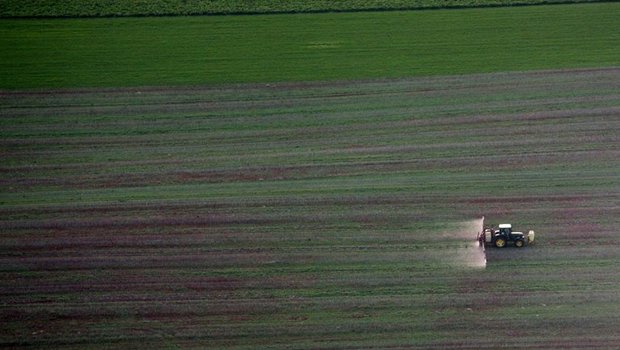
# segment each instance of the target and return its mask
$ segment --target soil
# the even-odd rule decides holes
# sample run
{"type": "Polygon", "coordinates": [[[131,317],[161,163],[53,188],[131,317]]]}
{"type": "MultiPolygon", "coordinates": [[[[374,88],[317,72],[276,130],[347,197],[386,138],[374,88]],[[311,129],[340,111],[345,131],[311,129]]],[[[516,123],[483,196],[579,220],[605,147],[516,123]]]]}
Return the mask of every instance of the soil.
{"type": "Polygon", "coordinates": [[[153,87],[123,89],[1,92],[0,189],[0,346],[14,348],[140,348],[144,347],[316,349],[395,348],[495,349],[500,348],[617,348],[620,317],[620,241],[617,231],[620,215],[620,132],[620,68],[609,68],[384,80],[181,88],[153,87]],[[511,223],[521,231],[536,230],[536,244],[528,247],[479,250],[475,237],[483,214],[487,224],[511,223]]]}

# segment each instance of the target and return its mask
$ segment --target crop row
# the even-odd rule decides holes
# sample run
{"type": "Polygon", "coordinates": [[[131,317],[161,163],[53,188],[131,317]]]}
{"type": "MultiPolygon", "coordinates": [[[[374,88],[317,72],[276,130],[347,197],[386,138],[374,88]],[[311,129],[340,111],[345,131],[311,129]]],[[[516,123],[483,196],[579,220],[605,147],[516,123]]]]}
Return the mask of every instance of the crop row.
{"type": "Polygon", "coordinates": [[[0,4],[0,17],[89,17],[112,16],[146,16],[179,15],[248,14],[275,13],[293,13],[339,11],[382,10],[477,7],[486,6],[508,6],[541,4],[601,2],[597,0],[468,0],[396,0],[392,1],[376,0],[355,0],[339,1],[317,0],[307,1],[303,0],[281,1],[274,0],[242,1],[221,0],[217,1],[194,1],[172,0],[139,1],[119,0],[104,1],[90,0],[71,0],[65,1],[43,0],[2,0],[0,4]]]}
{"type": "Polygon", "coordinates": [[[494,349],[501,348],[616,348],[619,340],[616,329],[620,321],[619,224],[620,115],[619,68],[364,81],[206,87],[5,92],[0,97],[0,149],[2,157],[0,188],[0,347],[100,349],[111,348],[307,349],[396,348],[494,349]],[[538,244],[521,249],[487,250],[486,269],[472,263],[482,253],[475,244],[475,218],[484,213],[488,224],[511,222],[518,228],[537,230],[538,244]]]}

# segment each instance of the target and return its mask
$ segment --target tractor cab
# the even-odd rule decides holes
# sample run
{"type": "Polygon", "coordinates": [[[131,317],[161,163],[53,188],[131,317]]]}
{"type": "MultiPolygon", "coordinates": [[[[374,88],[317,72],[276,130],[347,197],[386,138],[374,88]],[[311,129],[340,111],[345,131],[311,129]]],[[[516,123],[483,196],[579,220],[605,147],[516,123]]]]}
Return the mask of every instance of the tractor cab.
{"type": "Polygon", "coordinates": [[[511,240],[512,236],[512,225],[510,224],[500,224],[499,226],[499,230],[497,230],[496,234],[498,234],[504,236],[510,240],[511,240]]]}

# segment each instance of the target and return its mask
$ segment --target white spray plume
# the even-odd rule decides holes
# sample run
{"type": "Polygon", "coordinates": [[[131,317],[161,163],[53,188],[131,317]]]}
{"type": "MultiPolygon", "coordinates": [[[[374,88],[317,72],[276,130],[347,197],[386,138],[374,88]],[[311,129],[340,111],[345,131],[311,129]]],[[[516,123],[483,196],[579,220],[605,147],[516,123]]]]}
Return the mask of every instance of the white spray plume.
{"type": "Polygon", "coordinates": [[[484,246],[480,247],[476,238],[478,233],[482,232],[484,223],[484,216],[483,218],[463,222],[458,225],[456,237],[464,243],[457,248],[456,254],[454,256],[453,262],[456,266],[474,268],[486,268],[486,255],[484,250],[484,246]]]}

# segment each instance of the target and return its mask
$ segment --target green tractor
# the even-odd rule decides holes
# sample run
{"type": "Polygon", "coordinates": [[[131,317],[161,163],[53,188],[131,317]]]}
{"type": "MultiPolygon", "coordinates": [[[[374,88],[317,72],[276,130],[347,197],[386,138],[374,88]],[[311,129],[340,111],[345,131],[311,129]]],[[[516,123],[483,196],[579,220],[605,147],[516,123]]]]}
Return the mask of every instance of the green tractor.
{"type": "Polygon", "coordinates": [[[512,224],[500,224],[498,230],[490,227],[485,227],[478,235],[478,241],[480,246],[494,246],[498,248],[503,248],[510,244],[514,245],[515,247],[520,248],[526,245],[534,242],[535,235],[533,230],[531,230],[526,234],[516,231],[512,231],[512,224]]]}

